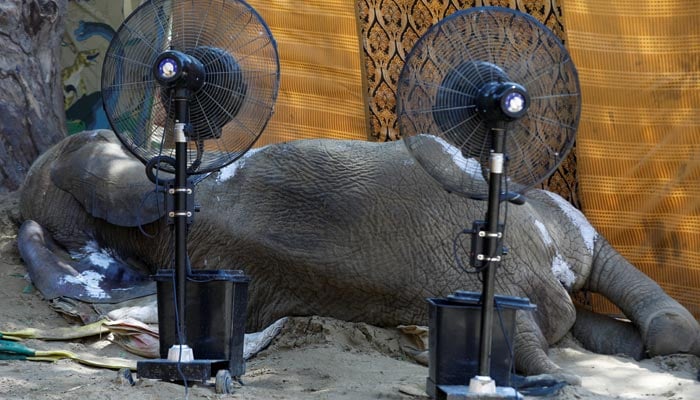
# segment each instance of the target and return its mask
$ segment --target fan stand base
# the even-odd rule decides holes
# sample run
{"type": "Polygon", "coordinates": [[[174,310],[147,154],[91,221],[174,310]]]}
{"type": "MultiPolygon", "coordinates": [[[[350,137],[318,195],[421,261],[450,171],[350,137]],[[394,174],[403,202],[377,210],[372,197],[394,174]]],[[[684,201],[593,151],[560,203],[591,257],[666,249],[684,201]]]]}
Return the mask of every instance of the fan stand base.
{"type": "Polygon", "coordinates": [[[214,376],[217,393],[232,393],[234,380],[240,383],[240,378],[245,372],[245,362],[243,354],[247,299],[247,289],[250,279],[240,270],[199,270],[191,271],[186,281],[185,302],[188,318],[186,326],[188,333],[188,345],[170,345],[178,341],[174,292],[174,270],[161,270],[153,277],[157,283],[160,354],[161,359],[137,361],[137,377],[189,384],[194,383],[206,383],[214,376]]]}
{"type": "Polygon", "coordinates": [[[472,400],[521,400],[525,398],[512,387],[495,387],[495,391],[487,393],[479,393],[481,392],[471,390],[473,385],[468,386],[464,385],[439,385],[436,387],[435,400],[461,400],[465,399],[472,400]]]}
{"type": "Polygon", "coordinates": [[[212,377],[220,370],[227,370],[229,367],[229,360],[194,360],[187,362],[182,362],[172,361],[165,359],[156,359],[154,360],[143,360],[137,362],[137,375],[141,378],[156,379],[166,381],[182,381],[206,383],[212,377]]]}

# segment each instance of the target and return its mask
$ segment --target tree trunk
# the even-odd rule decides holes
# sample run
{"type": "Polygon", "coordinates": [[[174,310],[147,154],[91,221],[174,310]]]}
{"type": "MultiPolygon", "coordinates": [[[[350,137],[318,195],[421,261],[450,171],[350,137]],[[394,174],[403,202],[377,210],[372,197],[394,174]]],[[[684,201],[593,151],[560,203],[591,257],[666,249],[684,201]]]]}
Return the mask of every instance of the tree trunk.
{"type": "Polygon", "coordinates": [[[30,165],[37,156],[66,135],[59,55],[67,0],[1,0],[0,5],[0,48],[2,52],[0,59],[0,192],[15,191],[22,182],[30,165]]]}

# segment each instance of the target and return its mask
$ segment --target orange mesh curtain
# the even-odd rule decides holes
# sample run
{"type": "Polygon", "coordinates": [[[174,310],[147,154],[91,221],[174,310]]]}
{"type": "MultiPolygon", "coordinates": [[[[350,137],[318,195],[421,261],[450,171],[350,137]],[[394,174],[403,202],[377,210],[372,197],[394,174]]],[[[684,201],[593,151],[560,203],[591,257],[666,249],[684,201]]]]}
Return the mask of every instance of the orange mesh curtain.
{"type": "MultiPolygon", "coordinates": [[[[597,229],[629,260],[658,283],[696,316],[700,316],[700,1],[654,0],[561,0],[567,31],[568,47],[579,71],[582,89],[583,105],[577,145],[579,194],[583,211],[597,229]]],[[[606,303],[596,298],[593,306],[603,311],[613,311],[606,303]]]]}
{"type": "Polygon", "coordinates": [[[256,9],[269,26],[278,44],[281,74],[280,89],[274,115],[257,143],[261,145],[290,140],[320,137],[342,139],[367,139],[368,135],[362,76],[360,46],[354,2],[346,0],[249,0],[249,4],[256,9]]]}

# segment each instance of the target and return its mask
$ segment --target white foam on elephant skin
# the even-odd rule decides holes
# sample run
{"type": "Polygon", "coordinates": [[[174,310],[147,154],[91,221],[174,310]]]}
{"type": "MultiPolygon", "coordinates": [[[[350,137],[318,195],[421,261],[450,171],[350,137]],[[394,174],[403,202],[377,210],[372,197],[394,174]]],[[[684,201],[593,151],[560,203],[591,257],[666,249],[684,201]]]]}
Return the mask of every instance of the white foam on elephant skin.
{"type": "Polygon", "coordinates": [[[92,265],[98,266],[106,270],[114,260],[112,256],[104,250],[89,254],[88,259],[92,265]]]}
{"type": "Polygon", "coordinates": [[[543,223],[538,220],[535,220],[534,223],[535,226],[538,230],[543,241],[546,246],[551,246],[554,242],[548,231],[543,223]]]}
{"type": "Polygon", "coordinates": [[[107,269],[115,260],[111,252],[107,249],[100,248],[96,241],[91,240],[86,243],[86,245],[81,248],[82,253],[71,253],[71,257],[77,260],[87,258],[92,265],[105,269],[107,269]]]}
{"type": "Polygon", "coordinates": [[[104,276],[94,271],[85,271],[76,276],[72,276],[68,275],[61,278],[62,283],[69,283],[82,286],[89,295],[94,298],[98,298],[102,299],[109,298],[108,294],[100,287],[100,283],[104,278],[104,276]]]}
{"type": "Polygon", "coordinates": [[[551,270],[553,274],[557,279],[565,288],[570,289],[573,285],[575,283],[576,277],[570,265],[566,261],[560,254],[556,254],[552,261],[551,270]]]}
{"type": "Polygon", "coordinates": [[[265,147],[260,147],[262,148],[250,149],[242,156],[234,162],[223,168],[219,172],[216,178],[217,183],[222,183],[232,178],[238,170],[244,166],[245,160],[265,147]]]}
{"type": "MultiPolygon", "coordinates": [[[[565,259],[558,253],[557,253],[552,260],[551,270],[556,279],[564,285],[568,289],[570,289],[574,283],[576,279],[574,271],[565,259]]],[[[553,246],[554,242],[545,225],[538,220],[535,220],[533,224],[537,228],[544,243],[548,247],[553,246]]]]}
{"type": "Polygon", "coordinates": [[[426,135],[443,147],[444,152],[451,156],[453,162],[459,169],[469,174],[471,178],[475,178],[484,181],[481,164],[473,158],[465,158],[460,149],[440,137],[431,135],[426,135]]]}
{"type": "Polygon", "coordinates": [[[594,245],[598,234],[593,226],[588,221],[581,211],[572,206],[570,203],[557,194],[548,191],[544,191],[548,196],[554,200],[554,201],[574,225],[578,227],[582,238],[587,248],[591,254],[593,253],[594,245]]]}
{"type": "MultiPolygon", "coordinates": [[[[95,240],[90,240],[82,247],[80,252],[71,252],[71,257],[75,260],[86,260],[91,265],[106,270],[117,261],[109,249],[101,248],[95,240]]],[[[94,298],[105,299],[111,297],[100,287],[100,283],[106,278],[103,274],[97,271],[91,270],[86,270],[77,275],[67,275],[61,278],[61,283],[68,283],[82,286],[87,294],[94,298]]]]}

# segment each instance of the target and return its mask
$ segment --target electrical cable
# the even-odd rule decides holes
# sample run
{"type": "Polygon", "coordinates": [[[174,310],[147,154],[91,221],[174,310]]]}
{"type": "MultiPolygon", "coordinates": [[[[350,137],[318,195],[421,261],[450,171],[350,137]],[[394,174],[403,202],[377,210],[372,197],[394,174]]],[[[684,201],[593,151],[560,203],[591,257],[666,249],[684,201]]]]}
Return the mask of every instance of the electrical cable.
{"type": "Polygon", "coordinates": [[[475,274],[480,273],[487,269],[491,261],[487,261],[482,267],[475,267],[467,268],[462,261],[458,253],[459,241],[460,236],[467,234],[476,234],[471,230],[463,229],[454,236],[453,243],[453,256],[456,262],[459,269],[468,274],[475,274]]]}
{"type": "Polygon", "coordinates": [[[189,398],[189,394],[187,378],[182,369],[182,355],[183,347],[186,343],[183,343],[183,333],[180,326],[180,321],[178,305],[177,299],[176,278],[175,274],[172,274],[173,299],[174,313],[178,339],[179,344],[178,353],[178,359],[176,365],[177,370],[183,382],[185,393],[185,399],[187,400],[189,398]]]}
{"type": "MultiPolygon", "coordinates": [[[[142,210],[146,200],[147,200],[148,196],[154,193],[166,193],[164,186],[159,184],[158,173],[159,175],[160,168],[156,168],[155,177],[154,182],[153,180],[154,188],[152,191],[146,193],[143,197],[139,208],[142,210]]],[[[149,238],[154,238],[160,231],[160,225],[157,225],[158,229],[155,234],[149,234],[143,229],[143,225],[140,220],[141,215],[139,212],[138,217],[139,219],[138,224],[138,228],[141,233],[145,236],[149,238]]],[[[159,145],[158,154],[154,159],[160,159],[162,156],[164,146],[165,136],[166,135],[162,135],[159,145]]],[[[158,211],[160,211],[161,202],[159,196],[156,199],[156,206],[158,211]]],[[[150,173],[149,169],[147,167],[147,175],[150,173]]],[[[156,161],[156,166],[158,163],[156,161]]]]}

